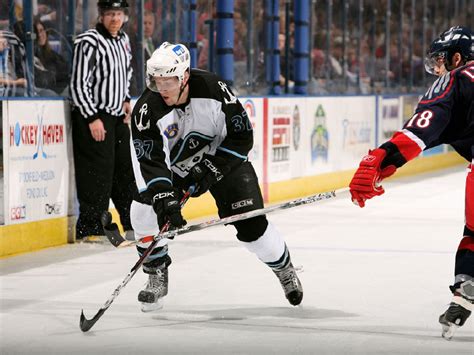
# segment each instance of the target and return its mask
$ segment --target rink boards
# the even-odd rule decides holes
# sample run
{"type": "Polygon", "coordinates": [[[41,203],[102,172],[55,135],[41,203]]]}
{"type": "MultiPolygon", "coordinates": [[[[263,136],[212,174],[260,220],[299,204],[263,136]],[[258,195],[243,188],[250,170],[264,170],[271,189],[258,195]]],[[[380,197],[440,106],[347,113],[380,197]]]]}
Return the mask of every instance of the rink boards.
{"type": "MultiPolygon", "coordinates": [[[[271,97],[240,98],[254,128],[254,146],[248,157],[255,167],[266,202],[270,203],[347,186],[353,172],[363,155],[386,140],[410,118],[418,98],[412,95],[408,96],[271,97]]],[[[70,121],[68,102],[61,100],[2,100],[1,104],[3,139],[3,217],[4,225],[0,227],[0,257],[63,244],[74,240],[73,229],[77,207],[75,198],[70,121]]],[[[440,169],[464,162],[461,157],[444,146],[427,152],[400,170],[395,176],[399,176],[440,169]]],[[[185,217],[191,219],[216,213],[215,205],[210,195],[206,194],[198,199],[190,200],[184,211],[185,217]]]]}

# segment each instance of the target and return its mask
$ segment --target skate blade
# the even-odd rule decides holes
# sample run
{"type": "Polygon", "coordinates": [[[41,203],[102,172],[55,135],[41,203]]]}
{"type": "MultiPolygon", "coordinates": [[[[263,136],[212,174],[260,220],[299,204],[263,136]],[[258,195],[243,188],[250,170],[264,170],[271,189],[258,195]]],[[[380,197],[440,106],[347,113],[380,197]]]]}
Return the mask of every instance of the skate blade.
{"type": "Polygon", "coordinates": [[[459,326],[451,323],[448,325],[442,325],[442,337],[446,339],[447,340],[451,340],[454,334],[459,326]]]}
{"type": "Polygon", "coordinates": [[[157,302],[149,303],[142,302],[141,305],[141,311],[145,313],[153,312],[162,309],[164,304],[162,299],[160,297],[157,302]]]}

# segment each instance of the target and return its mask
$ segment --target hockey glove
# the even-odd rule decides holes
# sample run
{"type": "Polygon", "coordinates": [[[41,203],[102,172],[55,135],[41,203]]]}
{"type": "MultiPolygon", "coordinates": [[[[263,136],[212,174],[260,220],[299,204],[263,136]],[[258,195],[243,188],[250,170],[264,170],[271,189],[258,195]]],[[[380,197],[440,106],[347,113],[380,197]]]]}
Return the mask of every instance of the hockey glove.
{"type": "Polygon", "coordinates": [[[381,195],[385,192],[383,188],[380,184],[383,179],[388,177],[395,173],[396,169],[395,165],[390,165],[381,170],[381,165],[387,153],[384,149],[379,148],[369,152],[362,160],[349,185],[353,203],[357,205],[361,208],[365,206],[365,200],[381,195]]]}
{"type": "Polygon", "coordinates": [[[181,213],[181,209],[180,202],[182,195],[179,190],[174,188],[170,188],[169,190],[165,190],[158,193],[153,197],[152,205],[157,217],[158,224],[161,229],[165,223],[169,221],[170,225],[169,230],[179,228],[183,226],[187,223],[184,219],[181,213]]]}
{"type": "Polygon", "coordinates": [[[194,184],[196,187],[195,191],[192,195],[193,197],[197,197],[201,195],[207,191],[212,185],[220,181],[230,170],[224,159],[209,155],[204,154],[202,160],[192,168],[190,172],[191,184],[194,184]]]}

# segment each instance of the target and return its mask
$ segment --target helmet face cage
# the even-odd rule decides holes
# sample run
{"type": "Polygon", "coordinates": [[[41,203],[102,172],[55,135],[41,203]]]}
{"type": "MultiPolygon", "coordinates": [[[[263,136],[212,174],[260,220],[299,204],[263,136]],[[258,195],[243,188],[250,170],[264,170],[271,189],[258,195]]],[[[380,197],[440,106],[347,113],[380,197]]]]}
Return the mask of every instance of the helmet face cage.
{"type": "Polygon", "coordinates": [[[444,52],[440,52],[428,53],[428,54],[425,58],[424,63],[425,71],[433,75],[438,75],[436,71],[435,72],[435,67],[440,68],[444,65],[446,69],[446,63],[448,54],[445,50],[444,52]]]}
{"type": "Polygon", "coordinates": [[[156,49],[146,64],[146,83],[148,88],[153,91],[159,92],[155,82],[155,77],[177,77],[179,82],[179,86],[182,85],[184,78],[184,73],[190,69],[190,55],[188,50],[183,44],[173,44],[165,42],[157,49],[156,49]]]}
{"type": "Polygon", "coordinates": [[[425,59],[425,68],[428,73],[433,74],[435,65],[440,66],[441,64],[445,64],[446,70],[452,70],[450,60],[455,53],[459,53],[465,62],[474,59],[474,48],[472,31],[468,28],[459,26],[455,26],[445,31],[436,39],[432,43],[425,59]],[[443,57],[444,63],[440,61],[443,57]]]}

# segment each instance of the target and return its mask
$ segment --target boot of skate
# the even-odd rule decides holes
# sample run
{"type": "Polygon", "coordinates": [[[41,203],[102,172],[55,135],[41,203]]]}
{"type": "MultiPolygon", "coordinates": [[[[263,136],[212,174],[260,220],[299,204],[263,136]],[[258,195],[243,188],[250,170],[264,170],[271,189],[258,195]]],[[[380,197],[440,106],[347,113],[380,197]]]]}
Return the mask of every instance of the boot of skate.
{"type": "Polygon", "coordinates": [[[291,305],[296,306],[300,304],[303,298],[303,290],[302,286],[292,262],[289,259],[286,266],[282,268],[272,268],[272,270],[280,281],[282,287],[286,297],[291,305]]]}
{"type": "Polygon", "coordinates": [[[150,312],[163,308],[163,299],[168,293],[168,267],[171,263],[169,256],[165,256],[159,266],[155,263],[143,264],[143,271],[148,274],[148,281],[146,284],[144,289],[139,292],[138,297],[138,301],[141,302],[141,310],[144,312],[150,312]]]}
{"type": "Polygon", "coordinates": [[[460,284],[459,288],[455,289],[453,298],[447,310],[439,317],[439,321],[442,326],[442,337],[450,341],[458,328],[464,325],[474,309],[474,280],[469,280],[460,284]]]}

